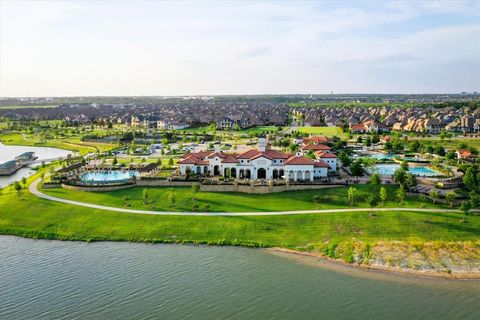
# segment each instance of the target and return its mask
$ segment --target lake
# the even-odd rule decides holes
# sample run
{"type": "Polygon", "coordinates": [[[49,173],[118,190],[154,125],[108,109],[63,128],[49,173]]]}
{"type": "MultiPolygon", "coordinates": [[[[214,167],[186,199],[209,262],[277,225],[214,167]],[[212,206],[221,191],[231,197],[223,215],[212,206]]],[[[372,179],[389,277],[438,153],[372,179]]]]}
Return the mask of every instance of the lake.
{"type": "Polygon", "coordinates": [[[362,270],[340,266],[314,258],[276,253],[258,249],[177,245],[158,245],[104,242],[92,243],[49,241],[0,236],[0,319],[236,319],[410,319],[476,319],[480,313],[480,282],[418,278],[362,270]]]}
{"type": "Polygon", "coordinates": [[[0,188],[4,187],[10,184],[15,181],[19,181],[23,177],[28,177],[35,173],[31,168],[32,166],[36,166],[40,164],[42,159],[46,161],[59,158],[66,158],[68,154],[72,154],[71,151],[61,149],[46,147],[17,146],[8,146],[0,143],[0,163],[3,163],[7,161],[12,160],[17,156],[25,152],[32,151],[39,158],[36,160],[37,164],[30,165],[23,168],[19,170],[15,173],[11,175],[7,176],[0,176],[0,188]]]}

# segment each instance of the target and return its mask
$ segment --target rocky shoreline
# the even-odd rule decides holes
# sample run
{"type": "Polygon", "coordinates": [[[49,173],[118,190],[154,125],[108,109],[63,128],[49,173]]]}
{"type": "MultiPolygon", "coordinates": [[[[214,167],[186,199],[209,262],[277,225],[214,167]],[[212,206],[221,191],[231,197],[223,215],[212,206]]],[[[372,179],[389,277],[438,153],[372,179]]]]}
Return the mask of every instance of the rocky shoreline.
{"type": "Polygon", "coordinates": [[[327,261],[345,266],[366,270],[394,273],[403,275],[460,280],[480,280],[480,242],[456,242],[448,243],[426,242],[421,244],[409,243],[398,241],[383,241],[375,244],[370,250],[368,257],[362,256],[356,252],[353,256],[353,261],[345,261],[345,257],[330,257],[321,251],[304,251],[282,248],[278,247],[265,249],[275,252],[317,258],[327,261]]]}

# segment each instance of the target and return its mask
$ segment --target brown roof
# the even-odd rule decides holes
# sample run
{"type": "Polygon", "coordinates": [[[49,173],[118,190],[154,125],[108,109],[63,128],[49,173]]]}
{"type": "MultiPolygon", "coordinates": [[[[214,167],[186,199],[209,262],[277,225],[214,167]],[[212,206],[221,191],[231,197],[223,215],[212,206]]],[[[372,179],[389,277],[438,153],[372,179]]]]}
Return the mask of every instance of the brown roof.
{"type": "Polygon", "coordinates": [[[313,165],[314,163],[314,161],[305,157],[301,156],[293,156],[291,157],[285,161],[285,164],[288,165],[313,165]]]}

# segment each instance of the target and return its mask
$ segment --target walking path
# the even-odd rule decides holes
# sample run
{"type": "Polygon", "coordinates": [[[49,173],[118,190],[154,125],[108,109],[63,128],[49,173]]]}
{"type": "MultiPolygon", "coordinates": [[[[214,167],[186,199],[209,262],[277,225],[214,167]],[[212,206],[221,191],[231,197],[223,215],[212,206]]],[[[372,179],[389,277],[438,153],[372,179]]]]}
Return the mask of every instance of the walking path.
{"type": "Polygon", "coordinates": [[[29,189],[30,193],[36,196],[47,200],[96,209],[119,212],[125,213],[159,215],[171,215],[194,216],[256,216],[279,215],[306,214],[339,213],[343,212],[388,211],[433,212],[442,212],[459,213],[459,210],[451,209],[440,209],[418,208],[355,208],[335,209],[313,210],[283,211],[259,212],[187,212],[165,211],[158,211],[140,210],[114,207],[88,203],[50,196],[38,190],[38,185],[40,182],[40,178],[30,184],[29,189]]]}

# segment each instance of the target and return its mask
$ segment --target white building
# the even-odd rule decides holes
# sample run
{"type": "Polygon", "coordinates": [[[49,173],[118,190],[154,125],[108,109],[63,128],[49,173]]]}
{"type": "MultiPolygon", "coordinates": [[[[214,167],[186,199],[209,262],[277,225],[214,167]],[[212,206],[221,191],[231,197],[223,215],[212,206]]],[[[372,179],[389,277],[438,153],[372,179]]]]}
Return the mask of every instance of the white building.
{"type": "Polygon", "coordinates": [[[266,140],[263,138],[259,138],[259,149],[252,149],[239,154],[229,154],[221,152],[218,147],[212,152],[206,151],[185,154],[179,162],[181,175],[186,175],[192,173],[210,176],[220,176],[237,178],[242,179],[266,179],[271,180],[282,179],[294,181],[312,181],[316,178],[324,177],[328,176],[328,171],[330,167],[327,163],[321,160],[312,160],[300,155],[292,155],[278,151],[266,149],[266,140]]]}

